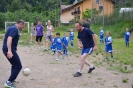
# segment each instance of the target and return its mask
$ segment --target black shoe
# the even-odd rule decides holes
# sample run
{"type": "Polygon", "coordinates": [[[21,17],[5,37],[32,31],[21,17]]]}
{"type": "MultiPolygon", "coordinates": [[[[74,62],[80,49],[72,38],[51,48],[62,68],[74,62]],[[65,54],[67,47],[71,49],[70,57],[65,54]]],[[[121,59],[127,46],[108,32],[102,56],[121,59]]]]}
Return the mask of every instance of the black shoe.
{"type": "Polygon", "coordinates": [[[75,74],[74,73],[74,77],[77,77],[82,76],[82,73],[78,72],[75,74]]]}
{"type": "Polygon", "coordinates": [[[88,72],[89,73],[90,73],[96,68],[94,67],[92,68],[90,68],[88,72]]]}

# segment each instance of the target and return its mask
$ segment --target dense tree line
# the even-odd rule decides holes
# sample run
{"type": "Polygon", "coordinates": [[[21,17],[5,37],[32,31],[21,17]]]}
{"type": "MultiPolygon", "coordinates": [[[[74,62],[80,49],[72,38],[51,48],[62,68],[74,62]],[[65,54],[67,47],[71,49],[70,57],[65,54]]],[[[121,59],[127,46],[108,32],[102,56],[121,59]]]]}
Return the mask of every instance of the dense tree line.
{"type": "Polygon", "coordinates": [[[55,4],[59,9],[61,3],[62,4],[71,4],[76,0],[0,0],[0,12],[4,12],[9,11],[13,12],[17,10],[23,9],[27,9],[25,10],[32,12],[38,11],[36,12],[41,12],[41,10],[55,9],[55,4]]]}

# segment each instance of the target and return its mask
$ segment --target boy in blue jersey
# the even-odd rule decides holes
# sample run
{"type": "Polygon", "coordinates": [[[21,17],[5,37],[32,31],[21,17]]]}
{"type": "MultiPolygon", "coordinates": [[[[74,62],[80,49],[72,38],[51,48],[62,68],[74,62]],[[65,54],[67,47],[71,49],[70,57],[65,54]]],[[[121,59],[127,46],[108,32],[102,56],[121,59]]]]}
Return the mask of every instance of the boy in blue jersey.
{"type": "Polygon", "coordinates": [[[126,47],[129,47],[130,35],[129,29],[127,28],[126,27],[126,32],[124,33],[124,37],[126,45],[126,47]]]}
{"type": "Polygon", "coordinates": [[[109,60],[108,59],[108,53],[112,54],[111,55],[112,60],[113,58],[113,53],[112,44],[113,40],[111,36],[110,37],[111,33],[108,31],[106,33],[105,43],[106,45],[105,51],[106,49],[106,56],[105,61],[109,60]]]}
{"type": "Polygon", "coordinates": [[[56,59],[57,61],[60,60],[60,56],[62,55],[61,50],[62,46],[62,42],[60,38],[60,33],[58,33],[60,32],[56,33],[56,46],[58,54],[58,58],[56,59]]]}
{"type": "Polygon", "coordinates": [[[82,48],[81,58],[79,59],[81,59],[80,62],[80,68],[76,74],[74,74],[74,77],[77,77],[82,76],[82,70],[85,64],[89,66],[89,70],[88,73],[90,73],[96,68],[94,66],[87,61],[87,57],[94,51],[92,50],[97,50],[97,35],[92,32],[89,28],[83,27],[81,23],[77,23],[76,22],[75,27],[78,32],[78,44],[80,48],[82,48]]]}
{"type": "Polygon", "coordinates": [[[54,38],[54,34],[52,34],[51,37],[52,38],[51,49],[53,53],[53,56],[56,52],[56,38],[54,38]]]}
{"type": "Polygon", "coordinates": [[[73,42],[74,38],[74,34],[73,29],[70,29],[70,43],[72,47],[74,46],[73,42]]]}
{"type": "Polygon", "coordinates": [[[103,41],[104,37],[104,31],[102,27],[100,29],[100,44],[104,43],[104,39],[103,41]]]}
{"type": "Polygon", "coordinates": [[[68,40],[67,33],[65,31],[64,36],[62,39],[63,47],[63,54],[67,56],[68,56],[68,40]]]}

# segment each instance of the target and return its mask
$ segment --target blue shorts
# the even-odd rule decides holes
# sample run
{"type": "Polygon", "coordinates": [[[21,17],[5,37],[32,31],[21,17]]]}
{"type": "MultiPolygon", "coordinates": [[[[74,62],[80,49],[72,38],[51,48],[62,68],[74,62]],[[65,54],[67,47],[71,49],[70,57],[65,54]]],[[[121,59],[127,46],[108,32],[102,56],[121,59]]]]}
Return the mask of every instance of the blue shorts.
{"type": "Polygon", "coordinates": [[[100,40],[103,40],[104,36],[102,35],[100,35],[100,40]]]}
{"type": "Polygon", "coordinates": [[[51,35],[46,35],[46,39],[47,39],[51,42],[52,42],[52,38],[51,35]]]}
{"type": "Polygon", "coordinates": [[[59,46],[57,46],[57,51],[60,52],[61,52],[61,47],[59,46]]]}
{"type": "Polygon", "coordinates": [[[70,41],[71,43],[74,39],[74,37],[70,37],[70,41]]]}
{"type": "Polygon", "coordinates": [[[84,49],[83,47],[81,55],[83,55],[85,53],[91,55],[91,54],[93,51],[93,46],[92,48],[88,48],[84,49]]]}
{"type": "Polygon", "coordinates": [[[125,42],[128,43],[129,43],[129,39],[125,39],[125,42]]]}
{"type": "Polygon", "coordinates": [[[51,45],[51,50],[54,51],[56,50],[56,46],[55,45],[51,45]]]}
{"type": "Polygon", "coordinates": [[[106,47],[106,52],[110,53],[114,52],[113,51],[112,47],[106,47]]]}

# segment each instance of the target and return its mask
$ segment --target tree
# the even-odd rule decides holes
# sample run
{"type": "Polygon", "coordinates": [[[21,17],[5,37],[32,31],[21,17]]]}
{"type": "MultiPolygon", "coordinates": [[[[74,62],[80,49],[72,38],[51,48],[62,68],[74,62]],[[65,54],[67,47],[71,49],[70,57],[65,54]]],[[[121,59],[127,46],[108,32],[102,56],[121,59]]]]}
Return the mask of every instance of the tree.
{"type": "Polygon", "coordinates": [[[90,9],[86,9],[86,10],[87,11],[83,12],[82,13],[83,18],[90,18],[91,16],[91,10],[90,9]]]}
{"type": "Polygon", "coordinates": [[[11,6],[9,3],[7,7],[8,11],[14,12],[14,11],[22,9],[21,1],[19,0],[13,0],[11,4],[11,6]]]}

